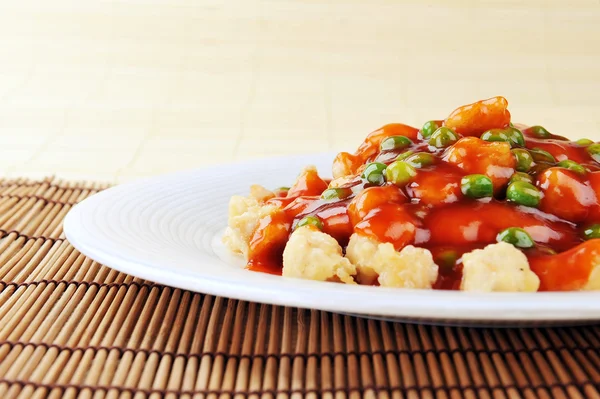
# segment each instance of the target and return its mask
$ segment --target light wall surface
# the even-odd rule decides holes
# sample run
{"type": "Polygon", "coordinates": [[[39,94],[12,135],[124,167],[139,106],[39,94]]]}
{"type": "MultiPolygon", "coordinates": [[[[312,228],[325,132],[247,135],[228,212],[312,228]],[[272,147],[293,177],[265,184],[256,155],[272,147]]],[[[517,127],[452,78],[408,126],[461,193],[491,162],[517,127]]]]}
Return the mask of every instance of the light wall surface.
{"type": "Polygon", "coordinates": [[[276,0],[267,1],[135,0],[0,0],[0,176],[46,176],[52,174],[71,179],[95,179],[118,182],[140,177],[223,162],[275,155],[354,149],[366,134],[388,122],[402,122],[419,126],[428,119],[443,118],[457,106],[496,95],[507,97],[514,121],[542,125],[553,132],[574,138],[587,137],[600,141],[600,0],[552,1],[346,1],[276,0]]]}

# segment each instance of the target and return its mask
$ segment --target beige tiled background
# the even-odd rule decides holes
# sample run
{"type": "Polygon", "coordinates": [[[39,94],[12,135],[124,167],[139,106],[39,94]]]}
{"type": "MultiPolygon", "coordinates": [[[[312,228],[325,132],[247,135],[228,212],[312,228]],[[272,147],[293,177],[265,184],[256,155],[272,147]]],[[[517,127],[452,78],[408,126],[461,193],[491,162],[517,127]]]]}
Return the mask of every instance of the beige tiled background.
{"type": "Polygon", "coordinates": [[[481,1],[237,0],[18,0],[0,0],[0,174],[6,176],[55,174],[67,178],[87,178],[117,181],[226,161],[274,155],[354,148],[365,134],[383,124],[394,121],[419,125],[428,119],[445,117],[455,106],[499,94],[508,98],[515,121],[546,126],[550,130],[567,136],[600,139],[600,0],[549,1],[481,1]]]}

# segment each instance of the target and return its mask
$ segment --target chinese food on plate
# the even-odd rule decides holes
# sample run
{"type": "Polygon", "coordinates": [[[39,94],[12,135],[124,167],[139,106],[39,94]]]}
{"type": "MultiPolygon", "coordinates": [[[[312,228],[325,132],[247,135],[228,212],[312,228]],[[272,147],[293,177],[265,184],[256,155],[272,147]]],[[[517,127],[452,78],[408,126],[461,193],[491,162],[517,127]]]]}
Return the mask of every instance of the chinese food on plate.
{"type": "Polygon", "coordinates": [[[229,249],[246,257],[248,269],[291,277],[342,283],[404,288],[441,289],[488,292],[495,291],[531,292],[544,291],[598,290],[600,285],[600,145],[588,139],[573,141],[550,132],[542,126],[512,124],[505,97],[496,97],[457,108],[444,120],[429,120],[420,129],[397,123],[387,125],[369,134],[354,153],[340,152],[332,164],[333,179],[321,178],[314,167],[307,166],[290,187],[271,190],[256,185],[251,187],[249,197],[233,196],[229,205],[229,221],[224,240],[229,249]]]}

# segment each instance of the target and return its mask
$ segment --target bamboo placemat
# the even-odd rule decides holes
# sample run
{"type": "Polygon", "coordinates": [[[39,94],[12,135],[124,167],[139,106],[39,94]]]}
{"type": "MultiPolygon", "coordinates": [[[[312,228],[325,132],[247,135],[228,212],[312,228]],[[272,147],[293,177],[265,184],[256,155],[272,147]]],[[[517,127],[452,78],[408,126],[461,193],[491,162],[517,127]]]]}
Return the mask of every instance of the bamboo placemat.
{"type": "Polygon", "coordinates": [[[534,329],[485,329],[441,327],[375,321],[322,312],[256,304],[189,292],[158,285],[111,270],[78,253],[63,237],[62,219],[74,204],[106,186],[49,179],[44,181],[0,180],[0,398],[222,398],[237,397],[294,398],[305,397],[347,398],[369,397],[398,398],[530,398],[539,397],[600,398],[600,328],[596,326],[534,329]]]}

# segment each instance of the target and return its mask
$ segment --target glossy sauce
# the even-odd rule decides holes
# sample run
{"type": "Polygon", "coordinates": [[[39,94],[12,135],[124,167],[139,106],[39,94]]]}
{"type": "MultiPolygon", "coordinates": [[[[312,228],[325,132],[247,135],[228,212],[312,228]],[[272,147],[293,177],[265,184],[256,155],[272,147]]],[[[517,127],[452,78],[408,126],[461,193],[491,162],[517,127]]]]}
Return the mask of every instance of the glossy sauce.
{"type": "Polygon", "coordinates": [[[306,169],[291,189],[284,195],[266,201],[282,208],[280,212],[261,220],[251,240],[249,269],[277,274],[281,273],[283,249],[296,223],[308,214],[321,218],[324,232],[331,235],[345,248],[352,233],[364,234],[382,242],[390,242],[399,250],[410,243],[429,249],[439,267],[439,276],[434,289],[459,289],[462,271],[461,258],[463,254],[495,242],[498,232],[510,227],[520,227],[526,230],[536,243],[536,248],[524,250],[532,268],[542,281],[540,290],[563,290],[580,289],[589,275],[592,263],[600,260],[600,240],[583,241],[582,231],[587,225],[600,222],[600,167],[587,152],[586,147],[554,135],[549,138],[537,138],[528,128],[521,128],[525,137],[525,148],[537,148],[547,151],[559,161],[569,159],[587,167],[588,171],[584,175],[548,164],[529,172],[543,195],[539,208],[522,206],[506,201],[505,192],[508,182],[515,170],[515,160],[507,143],[483,141],[477,138],[487,129],[506,127],[511,120],[505,103],[486,100],[487,104],[453,113],[443,123],[464,136],[455,144],[443,150],[430,146],[417,129],[401,124],[387,125],[370,134],[354,154],[340,153],[333,166],[350,170],[355,177],[339,186],[352,190],[348,198],[328,200],[319,197],[329,184],[314,172],[306,169]],[[433,165],[418,169],[415,177],[402,188],[386,182],[383,186],[374,186],[359,176],[365,164],[374,161],[390,164],[404,151],[427,152],[436,156],[433,165]],[[460,181],[466,174],[486,174],[494,182],[494,198],[469,199],[461,192],[460,181]],[[384,138],[400,135],[410,138],[414,144],[399,151],[380,151],[380,143],[384,138]]]}

